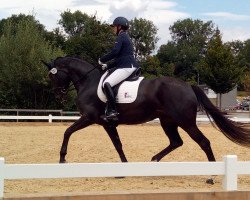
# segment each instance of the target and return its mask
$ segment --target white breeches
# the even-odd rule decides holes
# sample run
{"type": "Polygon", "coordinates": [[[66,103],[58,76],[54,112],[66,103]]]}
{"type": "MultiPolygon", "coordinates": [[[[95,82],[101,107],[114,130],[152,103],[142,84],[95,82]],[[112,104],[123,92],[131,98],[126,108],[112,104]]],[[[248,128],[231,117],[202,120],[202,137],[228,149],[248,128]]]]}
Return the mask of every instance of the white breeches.
{"type": "Polygon", "coordinates": [[[109,75],[107,79],[103,82],[103,87],[105,83],[109,83],[111,86],[112,87],[116,85],[122,81],[130,76],[130,75],[137,69],[133,67],[131,68],[124,68],[116,69],[113,73],[109,75]]]}

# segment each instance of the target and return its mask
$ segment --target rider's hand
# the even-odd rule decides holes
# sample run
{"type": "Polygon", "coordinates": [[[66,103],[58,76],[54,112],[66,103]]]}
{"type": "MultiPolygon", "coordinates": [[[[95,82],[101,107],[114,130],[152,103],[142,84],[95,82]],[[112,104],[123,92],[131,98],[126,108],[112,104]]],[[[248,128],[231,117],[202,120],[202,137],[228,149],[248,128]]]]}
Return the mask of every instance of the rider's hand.
{"type": "Polygon", "coordinates": [[[104,64],[100,61],[100,57],[98,60],[98,64],[100,65],[104,64]]]}
{"type": "Polygon", "coordinates": [[[101,64],[102,68],[102,70],[105,70],[107,68],[107,64],[103,64],[105,63],[101,64]]]}
{"type": "Polygon", "coordinates": [[[102,70],[105,70],[107,68],[107,64],[101,62],[100,59],[99,57],[98,62],[102,67],[102,70]]]}

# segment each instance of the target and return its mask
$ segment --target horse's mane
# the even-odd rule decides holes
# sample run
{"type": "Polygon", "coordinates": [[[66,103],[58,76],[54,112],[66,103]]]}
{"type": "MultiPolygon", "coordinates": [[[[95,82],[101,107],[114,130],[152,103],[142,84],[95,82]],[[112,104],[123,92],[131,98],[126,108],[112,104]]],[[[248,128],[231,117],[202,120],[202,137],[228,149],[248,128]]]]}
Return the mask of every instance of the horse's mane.
{"type": "Polygon", "coordinates": [[[65,59],[65,61],[72,61],[72,60],[83,63],[85,65],[89,65],[94,66],[92,64],[83,59],[78,56],[67,55],[65,56],[60,56],[55,59],[54,62],[60,60],[61,59],[65,59]]]}
{"type": "Polygon", "coordinates": [[[63,57],[61,56],[56,58],[52,63],[53,66],[54,64],[54,62],[65,62],[69,64],[73,61],[77,61],[75,62],[80,63],[79,65],[81,69],[82,66],[88,67],[87,66],[91,68],[89,69],[95,69],[99,70],[99,71],[101,74],[105,71],[102,71],[100,67],[99,68],[98,64],[94,65],[90,63],[85,60],[84,60],[78,56],[74,56],[68,55],[64,56],[63,57]]]}

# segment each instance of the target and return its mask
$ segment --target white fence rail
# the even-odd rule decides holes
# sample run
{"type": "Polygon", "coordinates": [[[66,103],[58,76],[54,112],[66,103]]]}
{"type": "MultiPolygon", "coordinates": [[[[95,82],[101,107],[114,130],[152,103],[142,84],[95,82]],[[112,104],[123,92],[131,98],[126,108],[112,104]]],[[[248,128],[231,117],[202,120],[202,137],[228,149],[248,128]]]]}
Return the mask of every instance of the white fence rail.
{"type": "Polygon", "coordinates": [[[242,161],[237,161],[237,156],[233,155],[228,155],[220,162],[142,162],[120,163],[82,163],[60,164],[4,164],[4,158],[0,158],[0,198],[3,198],[4,192],[4,179],[26,179],[49,178],[65,178],[110,177],[137,176],[169,176],[204,175],[220,175],[224,176],[223,183],[223,188],[228,191],[237,190],[237,176],[241,174],[246,174],[250,175],[250,162],[242,161]]]}
{"type": "Polygon", "coordinates": [[[0,120],[46,120],[50,123],[51,123],[56,120],[65,120],[74,121],[79,119],[81,117],[79,116],[52,116],[51,114],[47,116],[10,116],[8,115],[4,116],[0,116],[0,120]]]}
{"type": "MultiPolygon", "coordinates": [[[[80,116],[54,116],[50,114],[51,115],[45,116],[9,116],[11,115],[0,116],[0,121],[3,120],[46,120],[50,123],[52,123],[54,121],[66,120],[67,121],[74,121],[80,118],[80,116]]],[[[242,117],[232,117],[228,119],[230,119],[234,121],[246,123],[248,123],[250,122],[250,118],[242,117]]],[[[209,122],[209,118],[207,117],[199,117],[198,115],[197,120],[197,122],[209,122]]],[[[159,120],[160,119],[155,119],[154,122],[158,122],[159,120]]]]}

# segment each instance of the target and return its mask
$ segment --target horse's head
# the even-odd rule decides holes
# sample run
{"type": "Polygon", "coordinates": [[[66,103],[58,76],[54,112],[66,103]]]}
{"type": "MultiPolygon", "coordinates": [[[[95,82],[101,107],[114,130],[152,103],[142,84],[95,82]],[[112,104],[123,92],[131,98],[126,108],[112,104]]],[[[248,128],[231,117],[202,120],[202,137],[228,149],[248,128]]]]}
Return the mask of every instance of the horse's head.
{"type": "Polygon", "coordinates": [[[63,63],[63,58],[61,57],[59,57],[49,63],[42,61],[44,65],[45,65],[48,67],[49,73],[49,79],[50,79],[52,83],[53,89],[56,99],[62,102],[62,103],[66,101],[66,99],[68,91],[69,86],[71,81],[68,68],[64,61],[63,63]]]}

